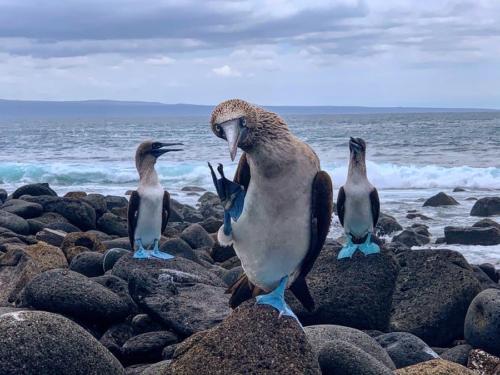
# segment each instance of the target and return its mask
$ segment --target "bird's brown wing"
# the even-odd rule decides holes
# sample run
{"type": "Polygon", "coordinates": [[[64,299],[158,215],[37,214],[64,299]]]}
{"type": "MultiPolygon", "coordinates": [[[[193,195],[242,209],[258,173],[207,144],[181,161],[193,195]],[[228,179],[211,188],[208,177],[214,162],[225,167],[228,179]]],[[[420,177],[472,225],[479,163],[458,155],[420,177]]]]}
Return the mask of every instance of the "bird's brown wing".
{"type": "Polygon", "coordinates": [[[140,199],[140,197],[137,191],[133,191],[130,198],[128,205],[128,215],[127,213],[128,221],[128,232],[131,248],[133,251],[135,240],[135,231],[137,223],[138,214],[140,199]]]}
{"type": "Polygon", "coordinates": [[[337,201],[336,209],[337,211],[337,215],[342,226],[344,225],[345,204],[346,197],[345,192],[343,187],[341,187],[338,194],[337,201]]]}
{"type": "Polygon", "coordinates": [[[373,222],[374,229],[376,226],[379,218],[380,210],[380,203],[378,193],[376,188],[374,188],[370,193],[370,199],[373,222]]]}
{"type": "Polygon", "coordinates": [[[164,191],[163,202],[162,219],[161,232],[162,235],[168,223],[168,221],[170,214],[170,195],[168,191],[164,191]]]}
{"type": "Polygon", "coordinates": [[[333,207],[333,191],[331,178],[325,171],[319,171],[315,177],[313,183],[311,213],[311,237],[309,249],[303,261],[299,275],[290,287],[290,289],[304,307],[310,311],[314,309],[314,301],[309,291],[305,278],[312,268],[325,242],[331,223],[333,207]]]}

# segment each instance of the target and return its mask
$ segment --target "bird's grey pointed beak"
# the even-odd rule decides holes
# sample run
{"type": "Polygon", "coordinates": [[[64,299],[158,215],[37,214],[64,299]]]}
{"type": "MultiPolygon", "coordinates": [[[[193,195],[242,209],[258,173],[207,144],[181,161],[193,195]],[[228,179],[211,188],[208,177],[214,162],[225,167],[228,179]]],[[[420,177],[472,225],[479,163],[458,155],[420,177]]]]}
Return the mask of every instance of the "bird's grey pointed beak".
{"type": "Polygon", "coordinates": [[[165,148],[168,147],[177,146],[181,146],[184,144],[180,143],[161,143],[161,147],[152,151],[153,155],[157,158],[162,155],[169,152],[182,151],[184,150],[180,148],[165,148]]]}
{"type": "Polygon", "coordinates": [[[231,120],[221,125],[228,143],[231,160],[234,161],[237,153],[240,136],[240,129],[238,120],[231,120]]]}

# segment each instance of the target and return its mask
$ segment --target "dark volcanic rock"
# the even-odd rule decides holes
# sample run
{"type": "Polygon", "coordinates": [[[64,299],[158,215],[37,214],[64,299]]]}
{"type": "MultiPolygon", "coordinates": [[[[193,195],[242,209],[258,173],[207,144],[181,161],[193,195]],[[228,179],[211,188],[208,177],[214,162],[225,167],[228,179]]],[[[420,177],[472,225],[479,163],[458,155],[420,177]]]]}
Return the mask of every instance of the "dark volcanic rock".
{"type": "Polygon", "coordinates": [[[108,250],[104,253],[104,254],[102,262],[102,266],[104,271],[105,272],[112,269],[117,261],[123,256],[127,254],[130,254],[130,250],[123,249],[119,248],[113,248],[108,250]]]}
{"type": "Polygon", "coordinates": [[[181,238],[185,241],[194,249],[202,247],[213,247],[214,241],[212,238],[202,226],[198,224],[192,224],[186,228],[181,234],[181,238]]]}
{"type": "Polygon", "coordinates": [[[116,276],[110,274],[106,274],[98,277],[93,277],[92,280],[98,283],[107,288],[113,292],[120,297],[127,306],[130,314],[136,314],[139,310],[136,304],[130,295],[128,285],[126,281],[116,276]]]}
{"type": "Polygon", "coordinates": [[[67,233],[60,231],[49,229],[45,228],[47,229],[43,229],[35,235],[37,240],[45,242],[54,246],[60,247],[67,233]]]}
{"type": "Polygon", "coordinates": [[[376,232],[377,236],[382,236],[391,234],[398,231],[402,230],[403,228],[397,221],[394,217],[387,214],[381,213],[378,222],[377,221],[376,232]]]}
{"type": "Polygon", "coordinates": [[[182,214],[183,217],[185,222],[192,223],[198,223],[203,221],[204,220],[204,216],[197,210],[195,208],[188,205],[184,205],[183,209],[182,214]]]}
{"type": "Polygon", "coordinates": [[[214,217],[218,219],[222,219],[224,215],[224,210],[221,204],[219,197],[215,194],[211,192],[205,192],[198,200],[199,210],[202,215],[206,218],[210,217],[214,217]]]}
{"type": "Polygon", "coordinates": [[[473,216],[478,216],[483,217],[496,215],[500,215],[500,197],[486,197],[478,200],[474,205],[471,210],[470,215],[473,216]]]}
{"type": "Polygon", "coordinates": [[[69,268],[73,271],[77,272],[88,277],[94,277],[102,275],[104,273],[103,266],[103,254],[95,252],[88,251],[79,254],[75,256],[72,260],[69,268]]]}
{"type": "MultiPolygon", "coordinates": [[[[69,262],[71,262],[73,256],[75,256],[78,254],[73,254],[70,256],[71,249],[77,247],[82,247],[87,249],[91,251],[95,251],[103,254],[106,249],[102,242],[98,239],[96,235],[88,233],[80,232],[76,232],[74,233],[70,233],[66,235],[61,245],[61,248],[67,257],[69,262]]],[[[83,251],[77,252],[79,253],[83,251]]]]}
{"type": "Polygon", "coordinates": [[[409,247],[416,246],[421,246],[426,244],[430,242],[430,238],[424,234],[420,233],[414,228],[408,228],[399,234],[393,237],[392,242],[398,242],[403,244],[409,247]]]}
{"type": "Polygon", "coordinates": [[[318,361],[321,368],[322,374],[331,375],[349,375],[353,374],[360,375],[391,375],[394,373],[379,361],[355,345],[341,340],[332,340],[324,345],[320,351],[318,357],[318,361]]]}
{"type": "Polygon", "coordinates": [[[471,268],[462,255],[456,251],[446,250],[414,250],[399,254],[398,259],[401,266],[393,298],[391,318],[391,330],[409,332],[421,338],[428,344],[435,346],[446,345],[454,339],[461,336],[463,332],[463,323],[469,304],[481,289],[480,285],[471,268]]]}
{"type": "Polygon", "coordinates": [[[13,249],[4,254],[0,252],[0,306],[4,305],[8,305],[16,301],[20,292],[31,279],[39,273],[39,269],[34,260],[23,251],[13,249]]]}
{"type": "Polygon", "coordinates": [[[483,272],[487,274],[487,275],[493,282],[498,283],[499,280],[498,275],[494,266],[495,265],[493,265],[489,263],[482,263],[484,264],[480,264],[479,266],[483,272]]]}
{"type": "Polygon", "coordinates": [[[398,370],[393,374],[398,375],[477,375],[476,373],[470,370],[465,367],[458,364],[441,359],[436,359],[424,362],[404,368],[398,370]]]}
{"type": "Polygon", "coordinates": [[[390,332],[376,337],[377,342],[385,349],[394,362],[397,368],[401,368],[422,362],[434,359],[439,358],[438,354],[433,351],[426,343],[416,336],[406,332],[390,332]]]}
{"type": "Polygon", "coordinates": [[[5,203],[1,206],[1,210],[15,214],[25,219],[35,218],[43,213],[43,207],[39,204],[17,199],[11,199],[5,203]]]}
{"type": "Polygon", "coordinates": [[[495,245],[500,244],[500,229],[495,227],[463,227],[447,226],[444,230],[446,243],[451,244],[480,245],[495,245]]]}
{"type": "Polygon", "coordinates": [[[353,328],[335,325],[315,325],[304,327],[307,338],[313,349],[317,353],[319,353],[323,347],[331,341],[336,340],[346,342],[352,344],[382,363],[390,369],[394,369],[396,368],[393,362],[387,353],[377,341],[365,333],[359,330],[353,328]]]}
{"type": "Polygon", "coordinates": [[[287,298],[292,308],[296,312],[303,323],[307,325],[316,324],[336,324],[353,327],[360,329],[374,329],[385,330],[388,325],[392,298],[399,267],[392,253],[383,249],[381,253],[365,256],[357,252],[352,259],[337,260],[337,256],[341,246],[325,245],[307,278],[309,288],[316,304],[314,312],[307,312],[288,291],[287,298]]]}
{"type": "Polygon", "coordinates": [[[29,225],[27,221],[19,216],[6,211],[0,210],[0,226],[8,229],[16,233],[26,235],[30,233],[29,225]]]}
{"type": "Polygon", "coordinates": [[[493,220],[488,218],[484,218],[477,222],[472,225],[474,227],[494,227],[500,229],[500,224],[493,220]]]}
{"type": "Polygon", "coordinates": [[[94,208],[86,202],[70,198],[61,198],[45,204],[44,209],[45,211],[58,213],[67,219],[71,223],[83,230],[96,229],[96,214],[94,208]]]}
{"type": "Polygon", "coordinates": [[[486,289],[476,296],[470,305],[465,320],[464,333],[466,341],[474,347],[483,349],[494,355],[500,355],[500,290],[494,289],[486,289]]]}
{"type": "Polygon", "coordinates": [[[160,246],[160,250],[168,253],[175,256],[179,256],[193,261],[198,261],[198,257],[191,247],[187,242],[180,238],[173,238],[166,241],[160,246]]]}
{"type": "Polygon", "coordinates": [[[61,268],[67,268],[68,264],[66,259],[63,253],[59,247],[53,246],[43,242],[39,242],[36,244],[30,245],[24,249],[25,253],[29,255],[36,264],[40,273],[50,269],[61,268]]]}
{"type": "Polygon", "coordinates": [[[6,201],[8,194],[6,190],[0,188],[0,203],[2,203],[6,201]]]}
{"type": "Polygon", "coordinates": [[[44,195],[48,196],[52,196],[56,197],[57,193],[49,187],[48,183],[36,183],[22,186],[15,190],[12,195],[12,198],[17,199],[23,195],[38,196],[44,195]]]}
{"type": "Polygon", "coordinates": [[[467,366],[468,359],[470,351],[472,350],[472,346],[467,344],[463,344],[454,347],[447,350],[441,354],[441,358],[445,360],[460,364],[460,365],[467,366]]]}
{"type": "Polygon", "coordinates": [[[213,247],[210,255],[215,262],[221,262],[221,263],[229,259],[234,256],[236,256],[235,250],[234,250],[233,246],[222,246],[217,243],[213,247]]]}
{"type": "Polygon", "coordinates": [[[128,237],[122,237],[114,239],[101,241],[102,242],[106,249],[121,248],[121,249],[132,250],[130,243],[130,241],[128,237]]]}
{"type": "Polygon", "coordinates": [[[165,329],[161,324],[154,320],[147,314],[140,314],[133,317],[131,323],[135,333],[138,334],[155,331],[159,331],[165,329]]]}
{"type": "Polygon", "coordinates": [[[98,322],[119,320],[127,316],[129,312],[128,307],[119,296],[101,285],[76,272],[65,270],[49,270],[33,278],[26,286],[24,296],[27,303],[35,308],[65,314],[87,321],[94,321],[98,322]]]}
{"type": "Polygon", "coordinates": [[[132,327],[129,323],[120,323],[112,326],[103,334],[99,340],[101,344],[105,346],[111,353],[121,361],[123,361],[122,351],[122,347],[124,343],[134,335],[132,327]]]}
{"type": "Polygon", "coordinates": [[[500,285],[493,281],[479,266],[475,265],[471,265],[472,268],[475,276],[480,283],[481,287],[482,290],[490,288],[499,289],[500,289],[500,285]]]}
{"type": "Polygon", "coordinates": [[[216,233],[221,226],[222,226],[223,222],[222,220],[212,217],[208,217],[203,221],[199,223],[208,233],[216,233]]]}
{"type": "Polygon", "coordinates": [[[406,218],[411,219],[415,219],[417,218],[423,220],[432,220],[431,218],[427,216],[420,213],[408,213],[406,216],[406,218]]]}
{"type": "Polygon", "coordinates": [[[459,204],[454,198],[442,192],[439,193],[426,200],[423,205],[424,207],[427,206],[436,207],[440,206],[457,205],[459,204]]]}
{"type": "Polygon", "coordinates": [[[104,196],[100,194],[88,194],[88,195],[82,198],[82,200],[90,204],[94,209],[96,213],[97,217],[99,217],[103,215],[108,209],[106,200],[104,196]]]}
{"type": "Polygon", "coordinates": [[[128,236],[128,231],[127,220],[123,218],[112,213],[107,212],[102,215],[97,221],[97,228],[105,233],[112,235],[117,235],[123,237],[128,236]]]}
{"type": "Polygon", "coordinates": [[[496,375],[500,374],[500,358],[496,356],[490,354],[482,350],[478,349],[474,349],[469,353],[468,364],[468,368],[474,371],[475,374],[496,375]]]}
{"type": "Polygon", "coordinates": [[[139,363],[156,362],[162,360],[162,352],[165,347],[172,344],[177,343],[178,339],[176,335],[168,331],[155,331],[138,335],[131,338],[125,342],[122,348],[124,359],[127,363],[139,363]]]}
{"type": "Polygon", "coordinates": [[[110,211],[114,208],[117,207],[127,207],[128,205],[128,201],[125,197],[108,195],[106,196],[105,197],[106,204],[107,206],[107,210],[110,211]]]}
{"type": "Polygon", "coordinates": [[[2,375],[34,374],[39,375],[69,374],[76,375],[117,375],[124,374],[124,369],[115,357],[86,331],[70,320],[56,314],[38,311],[23,311],[12,313],[0,314],[0,359],[2,375]]]}
{"type": "Polygon", "coordinates": [[[47,212],[35,218],[29,219],[27,220],[30,226],[30,233],[35,234],[41,230],[50,226],[54,224],[63,224],[61,223],[67,224],[68,220],[61,215],[53,212],[47,212]]]}
{"type": "Polygon", "coordinates": [[[174,374],[270,374],[306,375],[321,374],[314,352],[309,344],[303,331],[294,319],[289,317],[279,318],[278,312],[268,306],[255,305],[255,301],[248,301],[237,309],[219,325],[210,330],[195,335],[178,345],[174,355],[174,359],[171,366],[174,374]]]}

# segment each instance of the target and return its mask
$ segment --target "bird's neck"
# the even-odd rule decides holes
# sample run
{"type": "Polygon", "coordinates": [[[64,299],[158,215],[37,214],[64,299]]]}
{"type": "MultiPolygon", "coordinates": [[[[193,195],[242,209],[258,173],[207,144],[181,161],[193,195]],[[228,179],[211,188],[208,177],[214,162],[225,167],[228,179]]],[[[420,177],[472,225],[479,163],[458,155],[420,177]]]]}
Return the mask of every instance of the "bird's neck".
{"type": "Polygon", "coordinates": [[[159,179],[153,163],[147,163],[143,162],[145,163],[140,164],[137,169],[138,169],[140,179],[140,183],[146,185],[155,185],[159,184],[159,179]]]}
{"type": "Polygon", "coordinates": [[[357,180],[366,179],[367,177],[366,164],[365,160],[365,156],[364,154],[360,154],[358,155],[352,156],[349,163],[348,178],[350,180],[357,180]]]}

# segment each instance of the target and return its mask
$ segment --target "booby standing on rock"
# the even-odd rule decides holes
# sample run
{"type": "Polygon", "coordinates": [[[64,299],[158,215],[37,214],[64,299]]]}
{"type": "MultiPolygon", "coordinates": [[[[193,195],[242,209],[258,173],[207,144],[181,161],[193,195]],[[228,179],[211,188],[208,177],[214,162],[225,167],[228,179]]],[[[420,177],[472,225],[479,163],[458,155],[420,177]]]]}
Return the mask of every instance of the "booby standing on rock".
{"type": "Polygon", "coordinates": [[[338,216],[343,227],[347,238],[347,242],[338,255],[338,259],[351,257],[358,248],[366,255],[380,252],[379,246],[373,242],[371,237],[378,220],[380,208],[378,193],[376,189],[368,180],[367,175],[365,159],[366,153],[366,143],[362,138],[350,138],[349,142],[350,154],[349,168],[346,184],[339,189],[337,201],[337,210],[338,216]]]}
{"type": "Polygon", "coordinates": [[[274,307],[282,314],[296,317],[284,300],[284,292],[287,286],[308,310],[314,309],[314,302],[306,284],[305,277],[311,269],[323,245],[330,227],[333,201],[331,180],[328,174],[320,170],[320,164],[317,156],[311,148],[292,134],[283,120],[277,115],[238,99],[234,99],[219,104],[212,113],[211,122],[212,131],[220,138],[227,140],[231,158],[235,158],[238,148],[243,150],[233,183],[223,176],[222,164],[218,168],[223,177],[217,180],[212,169],[212,175],[225,210],[224,225],[218,230],[218,240],[223,246],[232,244],[245,272],[229,290],[232,294],[230,305],[234,308],[246,300],[256,296],[258,304],[268,304],[274,307]]]}
{"type": "Polygon", "coordinates": [[[164,147],[180,145],[180,143],[165,143],[149,141],[145,141],[138,146],[135,157],[135,162],[140,178],[138,189],[131,194],[128,209],[128,230],[131,247],[135,250],[133,257],[140,259],[154,257],[162,259],[172,259],[172,255],[159,251],[159,241],[164,230],[167,224],[170,208],[170,195],[160,184],[155,168],[156,159],[165,153],[175,151],[182,151],[179,149],[169,149],[164,147]],[[152,251],[145,250],[152,247],[152,251]]]}

